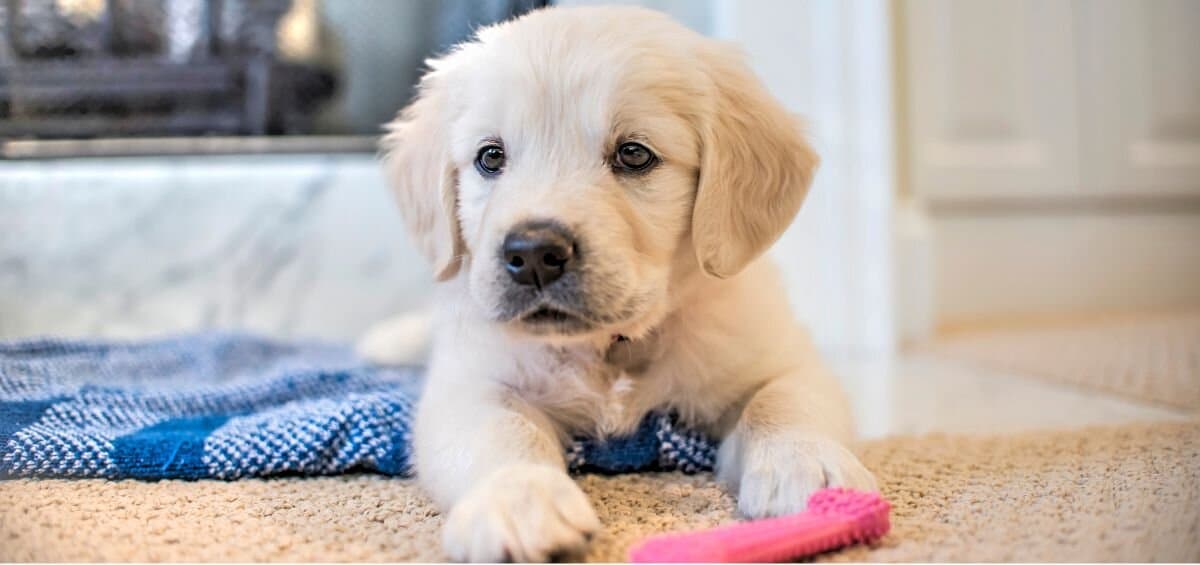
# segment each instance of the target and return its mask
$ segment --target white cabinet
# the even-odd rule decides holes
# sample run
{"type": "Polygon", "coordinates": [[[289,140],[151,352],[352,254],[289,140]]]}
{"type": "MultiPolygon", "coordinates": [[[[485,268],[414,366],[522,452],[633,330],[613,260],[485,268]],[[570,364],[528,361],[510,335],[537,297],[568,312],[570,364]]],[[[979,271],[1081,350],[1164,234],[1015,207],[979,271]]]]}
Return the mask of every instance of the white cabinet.
{"type": "Polygon", "coordinates": [[[910,0],[903,3],[904,90],[910,179],[916,193],[934,200],[1011,199],[1200,194],[1200,0],[910,0]]]}
{"type": "Polygon", "coordinates": [[[1071,2],[1063,0],[1038,1],[950,0],[915,0],[905,3],[907,110],[912,183],[920,194],[932,197],[964,197],[1070,193],[1078,186],[1075,74],[1071,30],[1071,2]]]}
{"type": "Polygon", "coordinates": [[[1146,196],[1200,194],[1200,2],[1193,0],[1088,0],[1076,2],[1080,70],[1081,122],[1082,187],[1091,193],[1146,196]]]}
{"type": "Polygon", "coordinates": [[[903,0],[898,6],[900,38],[901,166],[916,201],[930,211],[935,317],[941,324],[972,323],[1045,315],[1167,308],[1200,304],[1200,217],[1196,205],[1200,200],[1200,0],[903,0]]]}

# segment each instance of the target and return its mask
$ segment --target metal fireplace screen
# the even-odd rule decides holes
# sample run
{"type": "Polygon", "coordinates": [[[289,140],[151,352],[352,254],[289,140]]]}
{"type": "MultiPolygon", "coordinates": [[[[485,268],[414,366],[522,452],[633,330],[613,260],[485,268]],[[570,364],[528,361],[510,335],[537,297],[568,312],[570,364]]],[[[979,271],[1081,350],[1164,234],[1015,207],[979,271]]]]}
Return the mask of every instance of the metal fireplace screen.
{"type": "MultiPolygon", "coordinates": [[[[125,0],[0,0],[0,159],[18,147],[82,146],[88,143],[42,144],[39,140],[147,137],[188,137],[191,143],[240,136],[321,134],[320,143],[333,143],[328,135],[371,136],[409,100],[424,59],[471,35],[475,29],[546,5],[548,0],[125,0]]],[[[121,148],[138,147],[152,151],[163,145],[134,144],[122,138],[121,148]]],[[[270,143],[289,145],[276,137],[270,143]]]]}
{"type": "Polygon", "coordinates": [[[276,26],[291,7],[291,0],[0,0],[0,138],[67,138],[219,134],[244,135],[311,133],[313,109],[331,97],[337,85],[333,73],[317,66],[286,61],[278,56],[276,26]]]}

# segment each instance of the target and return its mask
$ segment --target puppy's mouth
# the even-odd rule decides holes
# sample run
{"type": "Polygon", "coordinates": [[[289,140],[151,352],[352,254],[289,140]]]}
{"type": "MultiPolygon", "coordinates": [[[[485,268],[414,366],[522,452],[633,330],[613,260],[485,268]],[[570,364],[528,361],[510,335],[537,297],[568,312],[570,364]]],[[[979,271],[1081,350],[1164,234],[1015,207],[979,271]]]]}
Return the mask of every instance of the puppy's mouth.
{"type": "Polygon", "coordinates": [[[564,323],[576,319],[576,317],[564,311],[549,307],[543,307],[538,308],[522,317],[521,320],[526,323],[538,324],[547,323],[564,323]]]}
{"type": "Polygon", "coordinates": [[[573,335],[587,332],[596,327],[594,323],[578,315],[561,308],[550,305],[541,305],[518,317],[517,320],[522,328],[536,335],[573,335]]]}

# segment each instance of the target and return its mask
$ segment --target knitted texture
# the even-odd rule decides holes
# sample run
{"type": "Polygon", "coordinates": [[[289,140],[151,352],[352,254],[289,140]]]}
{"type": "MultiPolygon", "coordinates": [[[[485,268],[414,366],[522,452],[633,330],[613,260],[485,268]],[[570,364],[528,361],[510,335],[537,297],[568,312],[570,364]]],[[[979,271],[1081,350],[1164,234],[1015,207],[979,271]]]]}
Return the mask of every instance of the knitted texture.
{"type": "MultiPolygon", "coordinates": [[[[403,476],[410,475],[412,415],[423,375],[419,367],[380,367],[357,358],[346,346],[314,342],[280,342],[249,334],[215,332],[136,342],[35,339],[0,343],[0,477],[90,477],[156,479],[232,479],[286,474],[325,475],[361,470],[403,476]]],[[[632,436],[621,438],[579,438],[565,448],[571,470],[611,473],[651,470],[701,471],[713,468],[716,444],[702,435],[682,428],[671,415],[649,414],[632,436]]]]}

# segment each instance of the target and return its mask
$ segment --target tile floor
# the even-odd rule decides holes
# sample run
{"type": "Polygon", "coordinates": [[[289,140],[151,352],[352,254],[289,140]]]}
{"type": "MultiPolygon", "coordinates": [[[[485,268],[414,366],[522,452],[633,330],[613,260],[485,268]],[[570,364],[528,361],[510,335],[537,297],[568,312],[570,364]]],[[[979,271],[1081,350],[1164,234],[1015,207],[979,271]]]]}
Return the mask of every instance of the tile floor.
{"type": "Polygon", "coordinates": [[[935,432],[988,434],[1140,421],[1187,419],[1189,412],[1134,401],[1102,392],[1065,385],[917,353],[902,355],[894,359],[832,360],[830,364],[841,379],[853,404],[861,437],[869,439],[898,434],[910,435],[935,432]]]}

